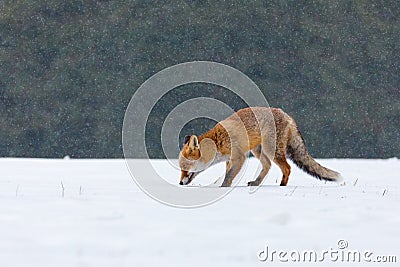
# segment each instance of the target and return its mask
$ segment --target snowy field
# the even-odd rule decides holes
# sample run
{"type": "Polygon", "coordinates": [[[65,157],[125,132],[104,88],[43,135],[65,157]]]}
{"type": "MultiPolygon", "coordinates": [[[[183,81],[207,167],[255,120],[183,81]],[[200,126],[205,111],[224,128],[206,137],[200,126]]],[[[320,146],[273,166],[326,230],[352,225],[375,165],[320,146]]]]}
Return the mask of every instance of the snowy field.
{"type": "MultiPolygon", "coordinates": [[[[326,250],[370,252],[368,266],[398,266],[400,258],[400,159],[374,160],[326,159],[318,162],[342,173],[345,179],[344,185],[323,182],[309,176],[293,166],[288,187],[278,187],[280,172],[275,165],[263,185],[255,194],[249,194],[249,187],[239,186],[223,199],[211,205],[195,209],[182,209],[166,206],[150,198],[139,189],[132,179],[123,160],[72,160],[0,159],[0,266],[130,266],[286,266],[274,255],[272,262],[270,256],[264,263],[258,259],[266,253],[260,253],[268,246],[269,253],[273,250],[286,252],[312,250],[320,256],[326,250]],[[381,256],[397,256],[397,263],[378,264],[372,262],[386,258],[381,256]],[[343,250],[337,246],[348,244],[343,250]]],[[[223,164],[214,167],[196,178],[195,185],[207,183],[207,179],[213,180],[223,172],[223,164]]],[[[167,174],[167,179],[177,184],[179,179],[179,172],[169,166],[166,161],[157,160],[153,163],[167,174]]],[[[248,169],[240,183],[244,185],[251,177],[258,164],[255,159],[250,159],[248,169]]],[[[360,263],[341,261],[332,263],[327,257],[323,265],[345,266],[360,266],[360,263]]],[[[300,263],[296,262],[295,266],[311,266],[306,262],[300,263]]]]}

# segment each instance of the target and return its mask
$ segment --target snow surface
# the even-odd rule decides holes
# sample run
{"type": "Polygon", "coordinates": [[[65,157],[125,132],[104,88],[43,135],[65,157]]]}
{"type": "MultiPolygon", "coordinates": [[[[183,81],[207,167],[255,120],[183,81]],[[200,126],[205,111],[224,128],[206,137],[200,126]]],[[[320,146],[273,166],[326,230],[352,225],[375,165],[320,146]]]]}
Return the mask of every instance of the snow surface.
{"type": "MultiPolygon", "coordinates": [[[[362,251],[368,250],[377,255],[395,255],[400,262],[400,176],[400,160],[329,159],[317,160],[322,164],[341,172],[345,179],[345,185],[322,182],[302,172],[293,166],[288,187],[278,187],[280,172],[276,166],[271,170],[264,185],[256,193],[250,194],[247,186],[239,186],[221,200],[211,205],[195,209],[182,209],[166,206],[150,198],[139,189],[132,179],[123,160],[85,160],[13,159],[3,158],[0,163],[0,266],[209,266],[279,266],[288,265],[277,261],[259,262],[257,255],[267,244],[270,249],[291,251],[314,250],[318,252],[337,247],[338,239],[347,240],[349,249],[362,251]]],[[[195,178],[195,184],[206,184],[222,174],[224,166],[219,164],[195,178]]],[[[178,183],[179,171],[170,166],[167,161],[153,160],[154,165],[166,174],[171,183],[178,183]]],[[[251,179],[259,163],[254,159],[250,159],[242,184],[251,179]]],[[[359,263],[331,263],[328,259],[323,265],[338,265],[359,266],[359,263]]],[[[296,266],[309,266],[309,263],[296,263],[296,266]]],[[[385,266],[395,266],[399,263],[386,263],[385,266]]],[[[370,263],[366,266],[374,266],[379,264],[370,263]]]]}

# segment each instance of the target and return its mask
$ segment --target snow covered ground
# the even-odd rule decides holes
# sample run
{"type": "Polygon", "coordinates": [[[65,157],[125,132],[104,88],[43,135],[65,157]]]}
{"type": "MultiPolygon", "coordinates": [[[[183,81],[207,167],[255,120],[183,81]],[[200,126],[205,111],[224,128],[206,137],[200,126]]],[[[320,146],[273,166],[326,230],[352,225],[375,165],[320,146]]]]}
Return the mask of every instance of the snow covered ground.
{"type": "MultiPolygon", "coordinates": [[[[324,165],[342,173],[345,178],[345,185],[325,183],[309,176],[293,166],[288,187],[278,187],[280,172],[276,166],[271,170],[264,185],[254,194],[249,194],[249,187],[239,186],[223,199],[211,205],[195,209],[182,209],[166,206],[150,198],[139,189],[132,179],[123,160],[77,160],[11,159],[0,159],[0,266],[206,266],[285,266],[277,257],[280,250],[288,252],[281,255],[281,260],[293,261],[288,255],[296,256],[296,252],[315,251],[320,258],[325,250],[342,252],[350,250],[364,253],[370,251],[369,257],[371,261],[384,259],[377,256],[397,256],[397,263],[386,263],[385,266],[397,266],[400,259],[400,159],[375,160],[335,159],[318,160],[324,165]],[[265,254],[266,245],[269,252],[278,251],[264,262],[260,261],[265,254]],[[343,250],[338,247],[348,244],[343,250]]],[[[155,160],[154,165],[167,174],[167,180],[177,184],[180,174],[165,161],[155,160]]],[[[221,175],[224,167],[219,164],[196,178],[195,184],[204,184],[221,175]]],[[[252,170],[256,169],[258,162],[251,158],[242,185],[252,178],[252,170]]],[[[325,253],[324,265],[360,266],[359,263],[341,261],[333,263],[325,253]]],[[[295,266],[310,266],[306,261],[295,266]]],[[[381,266],[376,263],[370,263],[366,266],[381,266]]]]}

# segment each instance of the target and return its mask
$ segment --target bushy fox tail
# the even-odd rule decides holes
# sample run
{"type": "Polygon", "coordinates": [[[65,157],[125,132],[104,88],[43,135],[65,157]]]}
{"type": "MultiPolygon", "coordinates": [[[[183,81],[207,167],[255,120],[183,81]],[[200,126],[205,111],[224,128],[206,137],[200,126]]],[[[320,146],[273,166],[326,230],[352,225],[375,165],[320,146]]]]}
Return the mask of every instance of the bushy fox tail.
{"type": "Polygon", "coordinates": [[[292,133],[287,146],[287,154],[290,159],[300,168],[307,173],[319,179],[337,182],[339,182],[343,179],[340,173],[334,171],[329,169],[322,166],[314,160],[308,152],[303,138],[300,132],[296,127],[292,133]]]}

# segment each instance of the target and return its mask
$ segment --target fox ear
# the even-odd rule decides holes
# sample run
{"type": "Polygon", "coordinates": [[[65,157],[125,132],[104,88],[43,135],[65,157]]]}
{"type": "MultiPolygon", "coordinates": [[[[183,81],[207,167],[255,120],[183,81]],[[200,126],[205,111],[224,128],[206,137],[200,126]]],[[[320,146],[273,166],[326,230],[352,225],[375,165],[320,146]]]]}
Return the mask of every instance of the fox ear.
{"type": "Polygon", "coordinates": [[[184,144],[187,144],[189,141],[191,136],[187,135],[184,137],[184,144]]]}
{"type": "Polygon", "coordinates": [[[199,149],[198,139],[196,135],[192,135],[190,138],[189,143],[189,148],[194,149],[199,149]]]}

